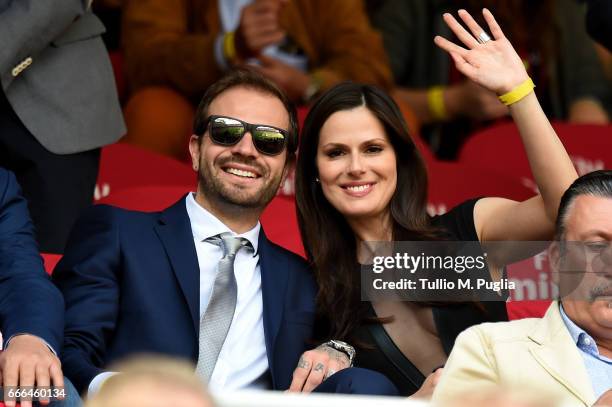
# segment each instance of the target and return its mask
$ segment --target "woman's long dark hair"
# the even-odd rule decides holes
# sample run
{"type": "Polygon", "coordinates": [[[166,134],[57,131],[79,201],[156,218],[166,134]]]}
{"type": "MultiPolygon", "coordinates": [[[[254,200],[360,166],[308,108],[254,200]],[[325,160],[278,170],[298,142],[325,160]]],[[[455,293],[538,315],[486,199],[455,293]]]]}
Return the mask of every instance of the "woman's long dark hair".
{"type": "Polygon", "coordinates": [[[326,199],[317,180],[318,175],[316,160],[321,128],[333,113],[364,106],[374,114],[382,124],[396,155],[397,169],[397,186],[389,204],[393,240],[422,240],[435,238],[435,230],[431,227],[426,210],[428,184],[426,168],[423,160],[408,132],[406,124],[397,105],[385,92],[375,86],[346,82],[337,85],[322,95],[312,107],[305,121],[300,143],[296,172],[296,189],[297,215],[302,239],[307,256],[313,267],[319,287],[317,302],[319,312],[329,317],[331,334],[335,339],[347,338],[359,322],[364,318],[366,309],[360,299],[360,277],[357,259],[357,241],[354,233],[345,219],[326,199]]]}

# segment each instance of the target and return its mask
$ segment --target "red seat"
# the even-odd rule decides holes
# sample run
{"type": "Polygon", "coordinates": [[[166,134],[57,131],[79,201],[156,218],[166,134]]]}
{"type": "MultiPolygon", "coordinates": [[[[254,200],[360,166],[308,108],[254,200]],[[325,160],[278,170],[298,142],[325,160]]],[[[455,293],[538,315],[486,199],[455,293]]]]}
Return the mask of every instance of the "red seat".
{"type": "Polygon", "coordinates": [[[194,189],[194,184],[188,185],[154,185],[138,186],[120,189],[105,197],[100,199],[97,203],[102,204],[107,204],[120,207],[125,209],[142,211],[147,212],[153,212],[162,210],[173,204],[185,194],[194,189]]]}
{"type": "Polygon", "coordinates": [[[534,195],[532,191],[522,185],[515,179],[457,163],[434,161],[427,162],[429,178],[429,194],[428,213],[433,214],[441,214],[446,212],[467,199],[479,197],[502,197],[522,201],[534,195]]]}
{"type": "Polygon", "coordinates": [[[536,300],[534,301],[511,301],[506,304],[509,320],[513,320],[527,318],[539,318],[543,317],[551,302],[552,301],[546,300],[536,300]]]}
{"type": "MultiPolygon", "coordinates": [[[[174,203],[184,195],[194,189],[192,185],[177,186],[165,185],[156,185],[154,186],[143,186],[123,189],[114,192],[107,197],[100,199],[98,203],[109,204],[127,209],[151,212],[163,210],[174,203]]],[[[269,239],[274,242],[300,255],[304,253],[298,229],[294,201],[291,197],[277,196],[269,204],[261,217],[261,222],[269,239]]]]}
{"type": "Polygon", "coordinates": [[[195,185],[196,175],[189,165],[178,161],[128,144],[116,143],[103,148],[101,153],[100,166],[95,195],[96,201],[113,193],[117,190],[139,186],[154,185],[195,185]]]}
{"type": "MultiPolygon", "coordinates": [[[[510,176],[520,178],[522,183],[535,191],[536,188],[522,143],[516,126],[512,123],[504,123],[486,129],[473,135],[464,145],[459,155],[459,162],[464,164],[504,173],[510,176]]],[[[557,122],[553,126],[571,157],[577,170],[580,175],[600,169],[612,168],[612,126],[582,125],[557,122]]]]}
{"type": "Polygon", "coordinates": [[[49,275],[51,275],[53,271],[53,270],[61,258],[63,256],[58,254],[41,253],[41,256],[43,259],[45,270],[49,275]]]}
{"type": "Polygon", "coordinates": [[[261,223],[265,231],[267,236],[270,240],[291,251],[304,257],[305,256],[298,225],[294,197],[278,196],[270,202],[264,211],[261,217],[261,223]]]}

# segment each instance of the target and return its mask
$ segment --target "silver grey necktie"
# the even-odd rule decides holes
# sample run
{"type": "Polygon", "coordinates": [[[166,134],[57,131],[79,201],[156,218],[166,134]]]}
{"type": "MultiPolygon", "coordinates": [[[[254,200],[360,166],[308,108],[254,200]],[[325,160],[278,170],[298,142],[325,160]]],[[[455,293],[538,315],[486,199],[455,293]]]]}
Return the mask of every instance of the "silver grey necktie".
{"type": "Polygon", "coordinates": [[[237,298],[237,287],[234,272],[234,261],[236,253],[242,247],[250,244],[247,239],[233,236],[229,233],[223,233],[205,240],[222,247],[224,253],[218,264],[218,271],[214,283],[212,294],[206,310],[200,321],[199,334],[199,354],[196,369],[196,373],[202,378],[209,381],[217,361],[221,349],[225,340],[231,324],[235,310],[237,298]]]}

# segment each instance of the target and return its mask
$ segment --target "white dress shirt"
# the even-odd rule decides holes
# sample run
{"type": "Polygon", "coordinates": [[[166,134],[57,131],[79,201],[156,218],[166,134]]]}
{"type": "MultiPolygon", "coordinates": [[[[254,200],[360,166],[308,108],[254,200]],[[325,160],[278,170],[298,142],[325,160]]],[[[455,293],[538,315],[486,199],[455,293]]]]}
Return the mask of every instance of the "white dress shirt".
{"type": "MultiPolygon", "coordinates": [[[[234,261],[234,269],[237,285],[237,302],[233,319],[210,380],[208,387],[210,391],[233,390],[249,387],[254,388],[266,388],[270,384],[266,381],[268,366],[263,324],[263,308],[258,247],[258,238],[261,227],[259,223],[252,229],[245,233],[237,235],[219,220],[195,201],[193,193],[189,193],[186,198],[186,209],[190,220],[200,271],[200,320],[204,314],[211,297],[219,261],[223,255],[222,247],[204,241],[208,238],[223,233],[228,232],[235,236],[246,238],[251,244],[253,249],[245,247],[238,252],[234,261]]],[[[116,372],[105,372],[96,376],[90,384],[88,390],[90,396],[98,391],[103,382],[116,372]]]]}
{"type": "Polygon", "coordinates": [[[223,345],[209,383],[209,389],[214,392],[220,390],[233,390],[254,385],[260,388],[258,379],[268,370],[268,364],[263,325],[263,307],[261,287],[261,275],[259,263],[258,238],[261,227],[259,223],[252,229],[245,233],[237,235],[219,220],[195,201],[193,194],[189,194],[186,199],[187,212],[190,219],[200,270],[200,320],[204,314],[211,296],[215,278],[218,270],[218,263],[223,255],[222,248],[212,243],[204,242],[207,238],[226,232],[245,238],[251,243],[253,249],[242,248],[237,254],[234,261],[234,269],[237,286],[237,300],[235,313],[225,341],[223,345]]]}

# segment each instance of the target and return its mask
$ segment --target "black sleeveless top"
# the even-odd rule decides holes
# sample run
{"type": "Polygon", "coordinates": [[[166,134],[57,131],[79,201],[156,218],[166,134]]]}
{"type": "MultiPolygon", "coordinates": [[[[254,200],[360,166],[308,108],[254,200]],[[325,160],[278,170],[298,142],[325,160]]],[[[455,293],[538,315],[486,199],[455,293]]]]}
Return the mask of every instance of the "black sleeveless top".
{"type": "MultiPolygon", "coordinates": [[[[408,396],[417,391],[423,383],[425,377],[401,352],[395,345],[384,329],[381,324],[365,324],[360,326],[352,336],[351,342],[373,345],[366,348],[357,347],[356,366],[377,371],[388,377],[397,387],[401,395],[408,396]],[[381,342],[386,344],[384,352],[379,346],[381,342]]],[[[436,306],[432,308],[435,326],[445,352],[448,356],[457,336],[464,330],[470,326],[485,322],[507,321],[508,317],[504,300],[498,301],[485,301],[478,304],[453,304],[441,306],[436,306]]],[[[458,205],[446,214],[433,217],[431,222],[434,226],[447,232],[449,240],[479,241],[474,224],[473,211],[477,198],[458,205]]],[[[370,304],[369,316],[376,316],[370,304]]]]}

